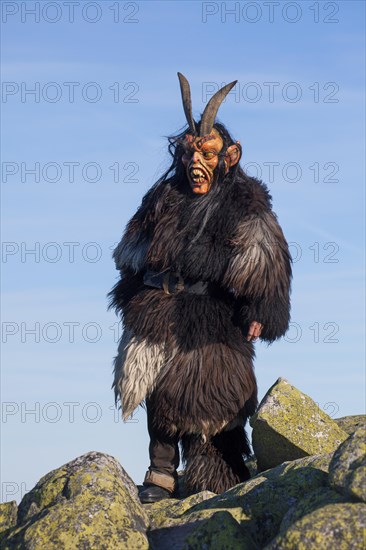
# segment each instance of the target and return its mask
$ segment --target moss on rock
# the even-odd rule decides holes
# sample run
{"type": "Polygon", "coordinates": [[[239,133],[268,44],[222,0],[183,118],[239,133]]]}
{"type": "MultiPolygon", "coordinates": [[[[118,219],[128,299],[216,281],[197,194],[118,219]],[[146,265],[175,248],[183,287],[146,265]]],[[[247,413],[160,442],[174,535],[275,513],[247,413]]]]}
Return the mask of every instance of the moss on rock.
{"type": "Polygon", "coordinates": [[[288,511],[283,518],[280,527],[280,532],[285,532],[294,523],[311,512],[330,504],[341,503],[346,502],[346,498],[335,491],[329,488],[322,487],[312,491],[301,499],[292,507],[288,511]]]}
{"type": "MultiPolygon", "coordinates": [[[[192,497],[185,499],[184,507],[186,511],[178,517],[172,518],[175,513],[174,508],[180,506],[173,502],[169,513],[169,501],[164,501],[164,505],[153,505],[154,509],[152,513],[156,519],[158,509],[163,510],[163,517],[169,518],[159,524],[160,538],[153,538],[159,541],[159,550],[168,547],[163,544],[173,536],[177,548],[181,548],[182,540],[185,536],[191,536],[195,529],[201,527],[206,533],[206,521],[210,520],[219,512],[228,512],[239,525],[245,540],[252,541],[252,548],[262,547],[276,535],[280,527],[282,519],[288,510],[302,498],[304,494],[321,487],[327,487],[327,473],[331,455],[310,457],[281,465],[231,489],[223,494],[202,499],[202,493],[199,493],[201,502],[195,503],[192,497]],[[180,532],[181,538],[177,539],[180,532]]],[[[154,537],[158,537],[158,532],[154,532],[154,537]]]]}
{"type": "Polygon", "coordinates": [[[1,534],[4,534],[7,530],[16,525],[18,508],[15,500],[10,502],[0,503],[0,543],[1,541],[1,534]]]}
{"type": "Polygon", "coordinates": [[[232,515],[227,511],[216,512],[208,519],[197,523],[197,525],[186,538],[182,546],[182,550],[208,550],[212,549],[219,550],[255,550],[259,549],[249,534],[242,529],[237,521],[233,519],[232,515]]]}
{"type": "Polygon", "coordinates": [[[166,527],[170,525],[174,525],[178,519],[182,517],[185,513],[191,509],[196,505],[217,495],[209,491],[203,491],[181,500],[175,499],[165,499],[150,505],[145,505],[144,508],[150,519],[151,528],[166,527]]]}
{"type": "MultiPolygon", "coordinates": [[[[289,384],[286,380],[279,379],[266,395],[253,419],[253,441],[260,473],[220,495],[205,491],[180,499],[166,499],[156,503],[142,506],[139,500],[137,487],[114,458],[98,452],[88,453],[45,475],[23,499],[18,508],[15,502],[0,505],[0,546],[6,550],[95,550],[136,550],[140,549],[177,550],[236,550],[257,550],[264,548],[271,550],[325,550],[362,548],[365,525],[366,504],[358,501],[366,501],[366,449],[362,415],[347,421],[335,423],[308,397],[289,384]],[[353,434],[347,438],[347,430],[353,434]]],[[[252,472],[257,472],[255,458],[246,461],[252,472]]],[[[179,475],[179,488],[183,491],[183,475],[179,475]]]]}
{"type": "Polygon", "coordinates": [[[366,521],[366,505],[358,503],[340,503],[338,504],[330,504],[314,511],[292,524],[285,533],[281,533],[269,544],[265,546],[265,550],[351,550],[359,550],[364,549],[366,521]]]}
{"type": "Polygon", "coordinates": [[[5,549],[61,550],[92,549],[148,549],[146,531],[148,519],[139,502],[136,487],[118,462],[112,457],[99,453],[91,452],[48,474],[24,497],[19,507],[19,524],[11,529],[3,543],[5,549]]]}
{"type": "Polygon", "coordinates": [[[274,467],[286,461],[295,460],[302,457],[333,452],[348,436],[329,416],[323,412],[311,398],[301,392],[284,379],[280,377],[269,390],[260,404],[257,412],[252,418],[250,422],[253,428],[252,439],[254,452],[257,459],[259,470],[265,470],[274,467]]]}
{"type": "Polygon", "coordinates": [[[336,419],[334,419],[335,423],[345,432],[350,435],[354,433],[357,429],[363,427],[366,432],[366,415],[353,415],[351,416],[347,416],[336,419]]]}
{"type": "Polygon", "coordinates": [[[365,431],[362,426],[344,442],[339,447],[335,453],[330,464],[329,477],[329,483],[335,489],[348,497],[366,502],[366,450],[365,431]]]}

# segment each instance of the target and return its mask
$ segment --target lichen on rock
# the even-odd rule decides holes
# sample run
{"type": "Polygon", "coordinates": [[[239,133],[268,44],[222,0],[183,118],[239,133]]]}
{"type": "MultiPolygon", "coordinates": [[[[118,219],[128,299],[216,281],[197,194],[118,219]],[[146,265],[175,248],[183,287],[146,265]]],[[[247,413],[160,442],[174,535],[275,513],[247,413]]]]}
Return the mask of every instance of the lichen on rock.
{"type": "Polygon", "coordinates": [[[241,528],[239,524],[228,511],[217,511],[209,518],[197,523],[195,527],[190,534],[186,536],[182,546],[182,550],[202,550],[206,549],[225,550],[259,550],[259,548],[253,540],[248,532],[241,528]]]}
{"type": "Polygon", "coordinates": [[[300,391],[283,378],[279,378],[276,382],[268,391],[260,404],[256,413],[251,419],[253,448],[260,470],[265,470],[287,461],[309,456],[334,452],[341,442],[347,438],[347,434],[325,413],[318,406],[311,398],[300,391]]]}
{"type": "Polygon", "coordinates": [[[322,507],[303,517],[294,523],[283,533],[281,532],[272,542],[265,546],[265,550],[359,550],[364,549],[366,520],[366,505],[357,503],[339,503],[337,504],[332,504],[322,507]]]}
{"type": "Polygon", "coordinates": [[[150,518],[151,528],[166,527],[172,525],[196,505],[216,496],[215,493],[208,491],[203,491],[182,499],[165,499],[150,505],[146,505],[145,508],[150,518]]]}
{"type": "MultiPolygon", "coordinates": [[[[348,437],[313,401],[283,379],[279,379],[266,395],[253,422],[253,432],[260,473],[219,495],[206,491],[182,498],[166,499],[153,504],[141,505],[137,487],[121,466],[113,457],[97,452],[88,453],[45,475],[30,492],[26,494],[18,508],[15,502],[0,504],[0,547],[5,550],[113,550],[134,550],[150,548],[154,550],[260,550],[332,550],[361,549],[364,535],[366,508],[366,447],[363,424],[348,437]],[[263,470],[269,463],[277,466],[263,470]]],[[[361,421],[355,420],[344,426],[349,430],[361,421]]],[[[251,472],[256,473],[256,461],[253,457],[251,472]]],[[[182,491],[184,479],[181,474],[179,486],[182,491]]]]}
{"type": "Polygon", "coordinates": [[[229,513],[240,528],[243,540],[251,541],[252,548],[261,548],[277,534],[283,517],[292,506],[308,492],[320,488],[327,487],[327,473],[331,455],[309,457],[281,465],[274,469],[260,474],[248,481],[240,484],[220,495],[216,495],[209,498],[200,498],[201,502],[195,502],[192,496],[185,500],[183,507],[186,511],[178,517],[172,518],[176,514],[174,510],[178,504],[172,502],[172,511],[169,511],[169,501],[164,501],[164,505],[153,505],[153,516],[157,517],[157,510],[163,507],[166,520],[159,523],[159,527],[151,532],[150,536],[155,542],[160,541],[156,548],[162,549],[169,548],[167,540],[173,537],[177,548],[181,548],[186,536],[192,542],[195,532],[202,533],[210,532],[215,514],[225,512],[229,513]]]}
{"type": "Polygon", "coordinates": [[[365,431],[362,426],[343,443],[339,447],[334,454],[330,464],[329,477],[329,482],[332,487],[348,497],[366,502],[366,450],[365,431]]]}
{"type": "Polygon", "coordinates": [[[347,416],[336,419],[334,419],[335,423],[345,432],[351,436],[358,428],[364,427],[363,428],[366,433],[366,415],[350,415],[352,416],[347,416]]]}
{"type": "Polygon", "coordinates": [[[117,461],[112,457],[101,453],[91,452],[80,457],[43,477],[37,484],[23,499],[19,507],[19,520],[17,525],[11,529],[2,543],[4,549],[54,550],[101,549],[148,549],[146,531],[148,519],[139,502],[135,485],[117,461]]]}
{"type": "Polygon", "coordinates": [[[347,501],[346,498],[330,488],[322,487],[305,494],[303,498],[300,498],[296,504],[290,508],[283,518],[280,527],[280,532],[285,532],[294,523],[310,513],[329,504],[342,503],[347,501]]]}
{"type": "Polygon", "coordinates": [[[15,526],[17,521],[17,516],[18,508],[15,500],[10,502],[0,503],[0,543],[2,538],[6,533],[7,530],[15,526]]]}

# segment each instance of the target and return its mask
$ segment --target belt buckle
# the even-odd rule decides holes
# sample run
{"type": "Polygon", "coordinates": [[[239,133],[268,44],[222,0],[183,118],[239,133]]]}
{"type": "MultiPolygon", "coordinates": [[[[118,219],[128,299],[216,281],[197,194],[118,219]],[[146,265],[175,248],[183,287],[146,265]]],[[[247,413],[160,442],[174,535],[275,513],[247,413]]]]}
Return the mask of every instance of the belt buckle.
{"type": "Polygon", "coordinates": [[[182,277],[179,273],[169,271],[164,275],[162,285],[164,293],[168,295],[174,294],[184,290],[185,286],[184,285],[184,281],[182,277]],[[172,293],[170,290],[170,285],[171,281],[170,277],[173,275],[178,279],[174,284],[174,289],[172,293]]]}

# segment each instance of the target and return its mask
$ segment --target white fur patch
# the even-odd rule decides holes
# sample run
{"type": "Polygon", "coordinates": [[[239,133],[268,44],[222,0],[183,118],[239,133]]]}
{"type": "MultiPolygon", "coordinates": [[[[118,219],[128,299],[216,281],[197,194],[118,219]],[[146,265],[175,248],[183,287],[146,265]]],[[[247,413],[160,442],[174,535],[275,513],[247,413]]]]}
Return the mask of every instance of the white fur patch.
{"type": "MultiPolygon", "coordinates": [[[[208,421],[203,420],[198,423],[191,423],[187,425],[186,433],[200,435],[201,437],[202,443],[206,443],[209,438],[223,431],[229,430],[233,428],[242,424],[243,420],[240,422],[236,419],[229,423],[226,419],[219,423],[208,421]]],[[[176,424],[171,424],[170,429],[171,433],[175,433],[179,430],[176,424]]]]}
{"type": "Polygon", "coordinates": [[[246,293],[253,297],[262,295],[265,288],[267,294],[275,292],[277,284],[281,281],[286,280],[286,269],[288,253],[286,241],[273,213],[266,213],[259,217],[250,219],[240,223],[232,243],[234,253],[230,261],[223,280],[224,284],[231,289],[238,296],[246,293]]]}
{"type": "Polygon", "coordinates": [[[125,330],[122,336],[119,346],[114,369],[115,375],[114,384],[116,396],[121,402],[123,417],[126,420],[133,412],[136,408],[154,388],[156,379],[160,371],[166,362],[166,357],[164,344],[154,344],[148,343],[146,339],[140,339],[132,335],[131,331],[125,330]]]}

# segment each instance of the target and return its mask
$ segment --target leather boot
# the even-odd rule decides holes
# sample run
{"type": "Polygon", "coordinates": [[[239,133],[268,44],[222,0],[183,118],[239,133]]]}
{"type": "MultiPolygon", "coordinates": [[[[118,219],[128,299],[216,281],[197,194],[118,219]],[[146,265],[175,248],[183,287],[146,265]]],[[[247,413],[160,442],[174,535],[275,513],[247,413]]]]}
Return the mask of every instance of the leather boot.
{"type": "Polygon", "coordinates": [[[144,504],[157,502],[163,499],[171,498],[172,494],[167,490],[163,488],[156,485],[150,485],[145,487],[139,494],[140,501],[144,504]]]}
{"type": "Polygon", "coordinates": [[[175,482],[174,476],[169,475],[154,471],[149,469],[145,475],[144,486],[145,488],[140,492],[139,497],[142,503],[149,503],[156,502],[163,499],[170,498],[174,492],[176,483],[175,482]]]}

